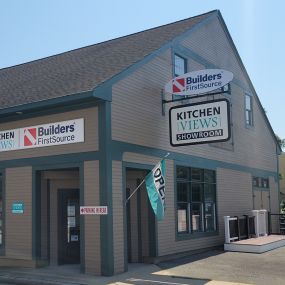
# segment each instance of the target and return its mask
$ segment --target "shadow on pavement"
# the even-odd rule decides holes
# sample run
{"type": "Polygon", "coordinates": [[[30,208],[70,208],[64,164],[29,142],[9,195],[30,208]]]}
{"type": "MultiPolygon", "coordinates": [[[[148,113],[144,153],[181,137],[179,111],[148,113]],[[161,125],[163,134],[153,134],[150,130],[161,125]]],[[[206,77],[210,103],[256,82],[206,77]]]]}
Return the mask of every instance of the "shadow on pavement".
{"type": "Polygon", "coordinates": [[[208,252],[199,253],[191,255],[184,257],[158,263],[157,266],[158,266],[162,269],[170,269],[170,268],[186,264],[197,261],[205,259],[211,257],[220,255],[226,253],[221,249],[215,249],[217,250],[206,251],[208,252]]]}

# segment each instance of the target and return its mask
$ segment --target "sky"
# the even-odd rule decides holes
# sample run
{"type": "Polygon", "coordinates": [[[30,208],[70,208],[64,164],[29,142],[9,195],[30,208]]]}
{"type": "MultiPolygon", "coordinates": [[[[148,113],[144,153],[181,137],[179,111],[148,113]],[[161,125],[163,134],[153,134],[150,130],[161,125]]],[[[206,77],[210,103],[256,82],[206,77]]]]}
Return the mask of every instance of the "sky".
{"type": "Polygon", "coordinates": [[[239,53],[267,115],[274,131],[278,136],[285,139],[285,121],[282,114],[285,110],[284,88],[285,76],[284,68],[285,64],[284,50],[285,44],[285,25],[283,21],[285,6],[285,0],[182,0],[177,1],[163,0],[145,0],[141,1],[119,0],[107,0],[103,1],[93,0],[0,0],[0,68],[8,67],[104,41],[187,18],[216,9],[220,10],[239,53]]]}

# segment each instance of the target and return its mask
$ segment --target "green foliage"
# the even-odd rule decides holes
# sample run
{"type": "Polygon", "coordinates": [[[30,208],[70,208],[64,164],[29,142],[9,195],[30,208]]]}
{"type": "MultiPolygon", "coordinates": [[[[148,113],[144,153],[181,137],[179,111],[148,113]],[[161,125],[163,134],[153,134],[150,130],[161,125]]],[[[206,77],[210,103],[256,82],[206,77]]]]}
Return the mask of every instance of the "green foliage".
{"type": "Polygon", "coordinates": [[[285,149],[285,139],[281,139],[278,135],[275,135],[278,143],[279,143],[279,144],[281,148],[281,149],[285,149]]]}

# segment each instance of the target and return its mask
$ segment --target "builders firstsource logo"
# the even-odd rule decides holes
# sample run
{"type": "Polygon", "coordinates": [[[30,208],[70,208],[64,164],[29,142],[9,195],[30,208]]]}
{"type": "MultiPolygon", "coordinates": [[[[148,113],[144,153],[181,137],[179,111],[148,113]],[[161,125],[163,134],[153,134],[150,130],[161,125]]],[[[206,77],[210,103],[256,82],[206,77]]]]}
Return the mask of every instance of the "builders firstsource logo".
{"type": "Polygon", "coordinates": [[[34,126],[11,130],[0,131],[0,152],[2,151],[17,150],[21,149],[42,147],[58,145],[75,143],[84,142],[84,118],[72,120],[41,125],[34,126]]]}
{"type": "Polygon", "coordinates": [[[22,142],[20,142],[24,148],[29,147],[41,147],[55,145],[67,144],[80,142],[84,142],[84,123],[83,119],[76,119],[78,120],[59,122],[55,123],[36,126],[23,129],[23,135],[20,130],[20,138],[23,138],[22,142]]]}
{"type": "Polygon", "coordinates": [[[31,128],[27,129],[24,129],[24,146],[31,146],[36,145],[37,139],[37,129],[35,128],[31,128]]]}

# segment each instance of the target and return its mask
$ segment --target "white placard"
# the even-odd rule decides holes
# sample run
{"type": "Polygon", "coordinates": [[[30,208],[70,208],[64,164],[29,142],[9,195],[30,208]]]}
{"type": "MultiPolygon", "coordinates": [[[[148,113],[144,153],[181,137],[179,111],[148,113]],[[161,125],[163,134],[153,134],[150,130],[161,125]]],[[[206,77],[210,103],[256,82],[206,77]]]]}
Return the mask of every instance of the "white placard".
{"type": "Polygon", "coordinates": [[[106,206],[81,206],[80,209],[80,214],[83,215],[107,215],[108,213],[108,207],[106,206]]]}
{"type": "Polygon", "coordinates": [[[208,101],[180,106],[173,107],[169,110],[170,138],[170,142],[172,146],[178,146],[216,142],[227,141],[230,137],[229,110],[229,102],[225,99],[220,99],[218,100],[208,101]]]}
{"type": "Polygon", "coordinates": [[[174,78],[167,83],[164,88],[166,93],[170,93],[174,95],[183,95],[181,96],[195,95],[209,92],[220,88],[224,86],[233,80],[233,73],[229,71],[221,69],[203,69],[205,70],[200,70],[187,73],[174,78]]]}
{"type": "Polygon", "coordinates": [[[21,128],[17,129],[7,130],[0,131],[0,151],[9,151],[22,149],[44,147],[58,145],[70,144],[75,143],[84,142],[84,118],[79,119],[71,120],[40,125],[21,128]]]}

